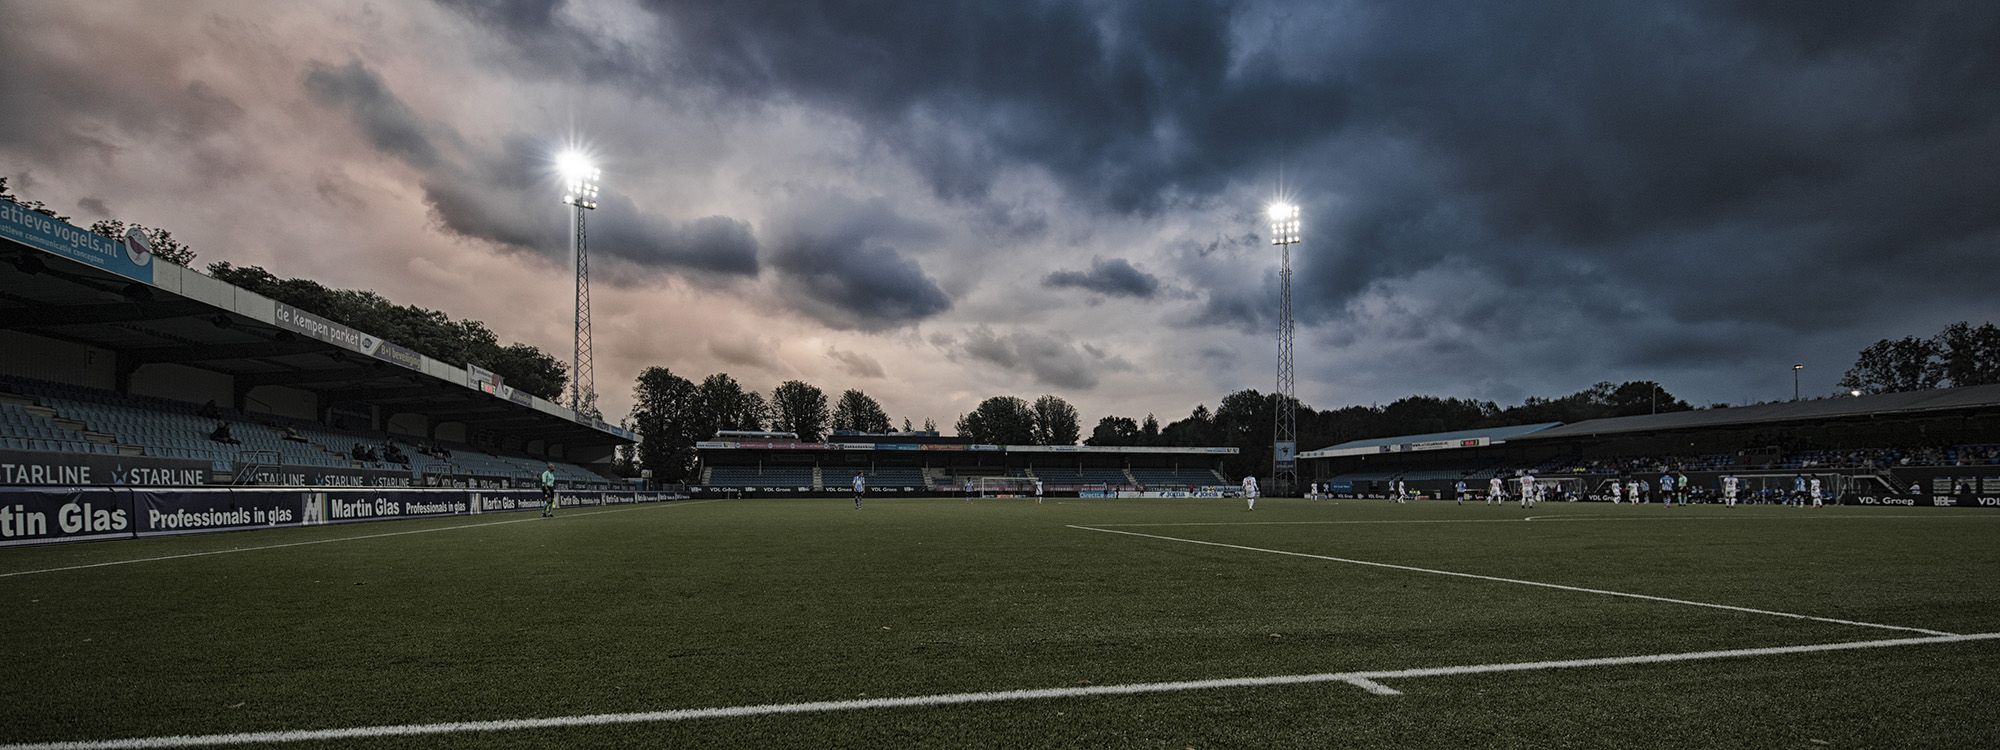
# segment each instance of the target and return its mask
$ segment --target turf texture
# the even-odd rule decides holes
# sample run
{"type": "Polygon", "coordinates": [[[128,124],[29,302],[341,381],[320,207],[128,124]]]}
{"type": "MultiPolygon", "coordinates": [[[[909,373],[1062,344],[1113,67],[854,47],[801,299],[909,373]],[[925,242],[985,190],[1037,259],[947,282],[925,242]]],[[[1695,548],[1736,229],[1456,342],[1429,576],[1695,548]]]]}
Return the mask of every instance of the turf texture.
{"type": "MultiPolygon", "coordinates": [[[[1426,573],[1096,531],[1111,530],[1964,634],[2000,632],[2000,512],[1944,509],[1545,505],[1538,507],[1266,499],[1253,513],[1234,500],[1018,500],[892,499],[856,511],[847,500],[721,501],[568,512],[557,518],[444,519],[0,550],[0,744],[513,719],[1008,690],[1592,658],[1922,637],[1919,633],[1426,573]]],[[[311,747],[1466,747],[2000,747],[2000,640],[1703,661],[1385,680],[1395,697],[1331,683],[316,742],[311,747]]]]}

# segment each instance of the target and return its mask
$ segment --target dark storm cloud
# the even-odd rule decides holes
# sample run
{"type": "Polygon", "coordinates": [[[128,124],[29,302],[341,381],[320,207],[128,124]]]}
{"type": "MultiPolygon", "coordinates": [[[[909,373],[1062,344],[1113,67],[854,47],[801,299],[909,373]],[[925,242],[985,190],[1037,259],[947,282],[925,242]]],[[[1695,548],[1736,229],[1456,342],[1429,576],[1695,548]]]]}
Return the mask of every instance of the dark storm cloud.
{"type": "Polygon", "coordinates": [[[608,65],[601,49],[586,47],[568,55],[536,55],[545,36],[571,33],[568,23],[541,5],[507,14],[451,3],[468,17],[497,30],[521,55],[550,71],[593,68],[600,79],[654,91],[653,79],[704,83],[741,100],[796,100],[847,114],[912,162],[939,196],[981,199],[1000,168],[1026,163],[1043,167],[1078,195],[1121,211],[1155,211],[1182,195],[1201,196],[1223,188],[1231,178],[1301,140],[1299,134],[1338,126],[1345,108],[1342,87],[1330,79],[1284,79],[1232,58],[1230,4],[1210,2],[1133,4],[1101,15],[1094,6],[1061,2],[943,2],[878,5],[818,4],[765,0],[717,4],[647,3],[661,26],[661,40],[651,52],[608,65]]]}
{"type": "MultiPolygon", "coordinates": [[[[439,222],[450,232],[541,254],[567,253],[568,229],[563,221],[551,221],[554,187],[546,145],[523,136],[510,136],[492,150],[468,145],[450,128],[425,122],[368,66],[353,60],[345,65],[309,64],[304,80],[305,89],[320,103],[346,112],[374,148],[420,171],[425,196],[439,222]]],[[[593,256],[625,263],[611,266],[608,279],[616,281],[640,278],[666,269],[726,275],[755,275],[758,271],[758,243],[747,221],[714,215],[680,223],[643,210],[626,194],[608,189],[600,195],[599,208],[587,217],[593,256]]]]}
{"type": "Polygon", "coordinates": [[[829,326],[842,329],[883,330],[918,322],[949,310],[953,302],[919,264],[902,251],[937,241],[937,229],[902,217],[881,200],[861,202],[838,196],[811,196],[779,208],[786,213],[785,225],[771,245],[770,260],[787,300],[795,308],[829,326]]]}
{"type": "Polygon", "coordinates": [[[1160,287],[1158,277],[1140,270],[1124,259],[1105,260],[1100,258],[1093,258],[1090,269],[1086,271],[1057,271],[1044,277],[1043,282],[1045,286],[1057,288],[1075,288],[1111,296],[1125,296],[1145,299],[1153,297],[1160,287]]]}
{"type": "Polygon", "coordinates": [[[104,199],[97,197],[87,197],[78,199],[78,208],[87,216],[108,217],[112,215],[110,208],[104,199]]]}
{"type": "Polygon", "coordinates": [[[1039,331],[1016,331],[1000,335],[985,325],[969,330],[958,351],[974,363],[1027,374],[1036,384],[1068,390],[1089,390],[1096,387],[1101,371],[1130,368],[1129,363],[1097,347],[1087,344],[1078,345],[1063,337],[1039,331]]]}
{"type": "Polygon", "coordinates": [[[785,289],[795,306],[828,326],[844,329],[882,330],[916,322],[948,310],[952,302],[918,264],[893,249],[853,236],[802,234],[773,247],[772,265],[781,275],[785,289]]]}
{"type": "Polygon", "coordinates": [[[848,351],[829,346],[827,350],[827,356],[836,362],[843,371],[855,378],[880,379],[886,376],[885,369],[877,359],[864,353],[848,351]]]}
{"type": "Polygon", "coordinates": [[[320,103],[345,109],[362,132],[377,149],[421,169],[430,170],[440,166],[441,158],[427,127],[410,108],[390,91],[379,75],[356,60],[337,67],[316,61],[308,66],[304,81],[305,89],[320,103]]]}

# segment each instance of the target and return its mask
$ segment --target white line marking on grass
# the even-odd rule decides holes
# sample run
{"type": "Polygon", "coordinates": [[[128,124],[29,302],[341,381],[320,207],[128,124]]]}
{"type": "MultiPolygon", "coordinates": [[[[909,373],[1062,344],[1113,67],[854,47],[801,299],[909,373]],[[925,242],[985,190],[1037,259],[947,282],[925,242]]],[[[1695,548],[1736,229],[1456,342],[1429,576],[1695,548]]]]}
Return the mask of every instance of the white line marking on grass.
{"type": "Polygon", "coordinates": [[[1406,571],[1532,586],[1561,590],[1637,599],[1855,626],[1922,633],[1935,636],[1950,636],[1955,634],[1936,630],[1847,620],[1657,596],[1452,571],[1272,549],[1085,526],[1065,525],[1075,529],[1289,556],[1406,571]]]}
{"type": "Polygon", "coordinates": [[[583,513],[560,514],[550,519],[536,517],[381,533],[217,550],[49,568],[0,573],[1,578],[188,558],[304,546],[338,542],[371,539],[547,520],[558,520],[664,507],[682,507],[717,502],[721,500],[703,500],[684,502],[672,502],[583,513]]]}
{"type": "Polygon", "coordinates": [[[1781,520],[1792,521],[1804,519],[1977,519],[2000,520],[2000,513],[1986,514],[1913,514],[1877,515],[1864,514],[1795,516],[1791,515],[1707,515],[1640,517],[1545,515],[1532,516],[1524,519],[1508,518],[1486,519],[1408,519],[1362,520],[1272,521],[1204,522],[1094,523],[1091,528],[1107,528],[1211,526],[1312,525],[1439,524],[1513,523],[1522,520],[1535,519],[1557,521],[1681,521],[1704,520],[1781,520]]]}
{"type": "Polygon", "coordinates": [[[1360,688],[1374,695],[1387,696],[1397,696],[1402,695],[1401,691],[1394,689],[1368,678],[1356,675],[1343,676],[1342,681],[1360,688]]]}
{"type": "Polygon", "coordinates": [[[0,750],[140,750],[451,734],[688,721],[693,720],[901,708],[929,707],[1082,697],[1152,694],[1204,690],[1316,684],[1338,682],[1355,686],[1377,695],[1401,694],[1377,680],[1681,662],[1978,641],[2000,638],[2000,633],[1958,635],[1567,660],[1256,677],[925,695],[919,696],[582,715],[558,717],[235,733],[27,743],[0,745],[0,750]]]}

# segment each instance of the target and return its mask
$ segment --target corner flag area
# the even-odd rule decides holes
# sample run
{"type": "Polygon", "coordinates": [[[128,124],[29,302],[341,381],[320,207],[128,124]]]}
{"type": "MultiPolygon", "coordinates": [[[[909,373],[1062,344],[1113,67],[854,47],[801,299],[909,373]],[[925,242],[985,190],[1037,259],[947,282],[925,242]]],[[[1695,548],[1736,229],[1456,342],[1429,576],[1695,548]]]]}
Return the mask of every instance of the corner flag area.
{"type": "Polygon", "coordinates": [[[581,510],[556,517],[429,518],[390,525],[324,526],[0,550],[0,633],[5,633],[0,748],[891,746],[1207,747],[1312,746],[1994,747],[2000,734],[1982,704],[2000,682],[2000,515],[1975,509],[1678,507],[1551,503],[1539,507],[1266,499],[1252,513],[1231,499],[972,500],[954,497],[874,499],[859,513],[843,499],[697,500],[581,510]]]}

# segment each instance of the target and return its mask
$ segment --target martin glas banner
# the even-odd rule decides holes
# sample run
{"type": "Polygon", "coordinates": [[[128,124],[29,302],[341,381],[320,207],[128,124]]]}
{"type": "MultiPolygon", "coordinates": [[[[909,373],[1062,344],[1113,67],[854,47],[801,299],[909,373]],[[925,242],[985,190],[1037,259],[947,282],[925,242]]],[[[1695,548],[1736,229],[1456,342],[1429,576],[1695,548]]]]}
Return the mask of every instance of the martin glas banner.
{"type": "Polygon", "coordinates": [[[136,530],[131,494],[125,490],[103,487],[0,487],[0,546],[70,541],[131,538],[136,530]]]}
{"type": "Polygon", "coordinates": [[[458,490],[384,490],[330,489],[322,491],[294,493],[303,499],[309,523],[342,523],[403,518],[459,515],[471,513],[471,493],[458,490]]]}
{"type": "Polygon", "coordinates": [[[300,492],[215,489],[143,489],[133,491],[139,536],[149,536],[299,526],[305,516],[300,492]]]}
{"type": "Polygon", "coordinates": [[[506,512],[540,509],[543,504],[541,492],[532,490],[514,491],[501,490],[495,491],[471,491],[468,503],[470,513],[476,514],[506,512]]]}
{"type": "Polygon", "coordinates": [[[566,491],[558,490],[557,495],[557,508],[590,507],[597,506],[602,504],[601,492],[589,491],[566,491]]]}

